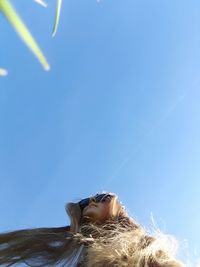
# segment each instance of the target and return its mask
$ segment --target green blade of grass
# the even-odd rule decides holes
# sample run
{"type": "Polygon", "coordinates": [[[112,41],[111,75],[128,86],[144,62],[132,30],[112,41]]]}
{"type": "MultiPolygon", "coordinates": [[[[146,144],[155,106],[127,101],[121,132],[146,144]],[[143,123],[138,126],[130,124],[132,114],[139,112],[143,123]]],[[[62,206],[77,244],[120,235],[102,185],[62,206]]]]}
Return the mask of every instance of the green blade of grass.
{"type": "Polygon", "coordinates": [[[52,37],[54,37],[57,31],[59,21],[60,15],[61,10],[62,0],[57,0],[56,12],[54,24],[53,30],[52,37]]]}
{"type": "Polygon", "coordinates": [[[50,67],[47,61],[39,47],[29,31],[10,3],[9,0],[0,0],[0,10],[6,17],[13,27],[17,32],[29,48],[35,55],[38,59],[46,71],[50,69],[50,67]]]}

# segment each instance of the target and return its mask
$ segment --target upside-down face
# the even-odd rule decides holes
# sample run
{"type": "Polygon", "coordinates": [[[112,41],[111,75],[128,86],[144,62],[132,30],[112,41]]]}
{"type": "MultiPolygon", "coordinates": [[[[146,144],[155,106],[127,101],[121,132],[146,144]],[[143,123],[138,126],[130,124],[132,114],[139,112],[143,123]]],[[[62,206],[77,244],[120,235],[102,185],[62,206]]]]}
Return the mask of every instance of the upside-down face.
{"type": "MultiPolygon", "coordinates": [[[[118,215],[121,208],[121,206],[117,199],[117,195],[110,193],[106,193],[108,194],[100,194],[95,196],[88,199],[87,198],[88,203],[85,202],[88,205],[82,205],[82,217],[91,221],[91,222],[95,222],[102,223],[105,221],[118,215]]],[[[79,202],[81,207],[81,203],[84,203],[84,200],[79,202]]]]}

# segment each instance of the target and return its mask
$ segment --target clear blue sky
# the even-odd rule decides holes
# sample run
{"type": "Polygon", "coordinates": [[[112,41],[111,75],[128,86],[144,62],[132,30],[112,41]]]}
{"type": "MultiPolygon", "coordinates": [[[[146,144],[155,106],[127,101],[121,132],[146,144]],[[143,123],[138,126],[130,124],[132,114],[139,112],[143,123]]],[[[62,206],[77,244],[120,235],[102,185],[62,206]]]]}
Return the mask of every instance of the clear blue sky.
{"type": "Polygon", "coordinates": [[[0,16],[0,32],[1,40],[0,65],[9,70],[9,76],[0,79],[0,211],[1,215],[0,231],[43,226],[63,226],[69,222],[64,209],[64,204],[103,190],[116,192],[131,214],[147,227],[151,225],[151,213],[162,231],[175,235],[182,245],[190,247],[182,251],[185,260],[192,260],[192,266],[196,266],[195,262],[200,256],[199,234],[200,216],[200,94],[200,0],[153,0],[149,1],[137,0],[103,0],[99,2],[92,0],[64,0],[58,32],[53,40],[51,36],[56,1],[46,1],[50,4],[46,10],[32,1],[11,0],[13,4],[31,30],[51,64],[51,72],[44,72],[41,67],[4,18],[0,16]],[[187,240],[188,246],[183,241],[187,240]]]}

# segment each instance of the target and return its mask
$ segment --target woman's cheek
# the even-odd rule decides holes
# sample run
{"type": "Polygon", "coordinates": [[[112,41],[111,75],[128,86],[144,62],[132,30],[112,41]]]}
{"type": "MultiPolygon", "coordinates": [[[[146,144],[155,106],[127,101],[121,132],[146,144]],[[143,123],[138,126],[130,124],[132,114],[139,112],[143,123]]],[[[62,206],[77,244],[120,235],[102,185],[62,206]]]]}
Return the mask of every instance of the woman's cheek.
{"type": "Polygon", "coordinates": [[[107,218],[109,217],[110,213],[110,209],[109,205],[103,204],[101,206],[101,215],[102,219],[107,218]]]}

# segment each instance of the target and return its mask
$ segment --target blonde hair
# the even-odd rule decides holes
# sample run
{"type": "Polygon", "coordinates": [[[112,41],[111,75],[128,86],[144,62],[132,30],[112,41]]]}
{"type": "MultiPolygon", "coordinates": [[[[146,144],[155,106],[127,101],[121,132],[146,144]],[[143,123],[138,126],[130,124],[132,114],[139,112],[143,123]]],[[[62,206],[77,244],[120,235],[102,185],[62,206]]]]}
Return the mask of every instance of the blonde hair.
{"type": "Polygon", "coordinates": [[[173,248],[176,242],[165,235],[161,235],[156,237],[157,238],[146,235],[145,231],[139,226],[127,226],[125,227],[119,223],[110,223],[110,229],[108,229],[108,225],[102,226],[95,230],[96,226],[91,226],[94,232],[97,231],[102,234],[98,238],[94,238],[92,243],[88,248],[86,260],[86,266],[89,267],[117,266],[124,267],[178,267],[185,266],[174,258],[175,254],[170,247],[171,245],[173,248]]]}

